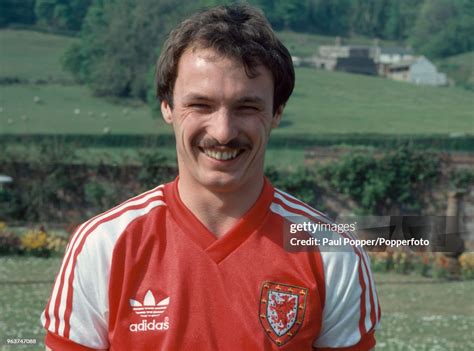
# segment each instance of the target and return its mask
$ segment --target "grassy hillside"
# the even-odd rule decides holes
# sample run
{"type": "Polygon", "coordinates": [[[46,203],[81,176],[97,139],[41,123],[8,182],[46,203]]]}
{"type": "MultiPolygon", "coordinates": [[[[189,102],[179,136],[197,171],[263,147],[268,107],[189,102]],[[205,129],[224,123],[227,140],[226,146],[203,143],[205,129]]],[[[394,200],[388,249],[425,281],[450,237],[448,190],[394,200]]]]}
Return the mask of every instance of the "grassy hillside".
{"type": "Polygon", "coordinates": [[[30,81],[43,80],[71,80],[71,76],[61,69],[60,59],[65,49],[75,40],[74,38],[43,33],[24,30],[6,30],[0,30],[0,77],[16,77],[30,81]]]}
{"type": "MultiPolygon", "coordinates": [[[[422,87],[377,78],[340,73],[333,73],[300,67],[297,71],[297,83],[295,91],[288,104],[281,126],[275,133],[282,134],[313,133],[361,133],[422,134],[464,132],[473,133],[473,93],[457,88],[449,89],[422,87]]],[[[1,87],[0,105],[2,109],[0,115],[0,133],[102,133],[104,128],[108,127],[112,133],[132,134],[141,133],[168,133],[172,131],[159,119],[152,119],[150,111],[146,105],[131,106],[114,104],[108,100],[93,97],[85,86],[37,85],[10,85],[1,87]],[[40,103],[33,102],[35,95],[41,99],[40,103]]]]}
{"type": "Polygon", "coordinates": [[[0,114],[0,133],[22,133],[31,134],[35,133],[80,134],[100,134],[104,132],[104,128],[108,128],[110,133],[121,134],[160,133],[170,133],[171,129],[167,127],[161,118],[151,119],[151,112],[147,105],[142,104],[128,105],[115,104],[108,100],[94,97],[85,86],[73,85],[66,86],[49,84],[50,85],[18,85],[0,86],[1,92],[0,104],[3,110],[0,114]],[[40,103],[34,103],[35,96],[41,99],[40,103]]]}
{"type": "Polygon", "coordinates": [[[296,89],[287,107],[284,119],[288,125],[277,132],[286,133],[358,133],[421,134],[463,132],[474,133],[473,119],[474,96],[472,92],[457,88],[437,88],[418,86],[377,77],[373,77],[335,72],[320,71],[308,68],[297,68],[297,76],[296,89]]]}
{"type": "Polygon", "coordinates": [[[456,80],[456,85],[461,86],[474,91],[474,51],[471,52],[453,56],[447,58],[442,60],[437,61],[438,68],[441,72],[445,72],[449,78],[456,80]]]}
{"type": "MultiPolygon", "coordinates": [[[[297,79],[295,91],[287,106],[281,127],[275,132],[281,135],[344,133],[429,134],[464,133],[474,133],[473,119],[474,93],[458,88],[437,88],[421,87],[374,77],[322,71],[299,67],[296,71],[297,79]]],[[[32,82],[41,79],[57,82],[53,84],[20,84],[0,85],[0,134],[11,133],[17,134],[54,133],[62,134],[79,133],[101,134],[105,130],[113,134],[171,133],[171,129],[159,119],[152,119],[147,105],[122,101],[118,104],[105,99],[93,97],[86,87],[71,84],[71,77],[61,70],[60,59],[64,49],[75,39],[35,32],[2,30],[0,34],[1,51],[0,56],[0,77],[19,77],[32,82]],[[70,80],[67,85],[58,85],[58,81],[70,80]],[[40,103],[34,103],[35,96],[40,99],[40,103]]],[[[315,36],[303,35],[294,40],[296,46],[305,46],[304,40],[312,40],[315,36]]],[[[285,33],[289,39],[295,33],[285,33]]]]}

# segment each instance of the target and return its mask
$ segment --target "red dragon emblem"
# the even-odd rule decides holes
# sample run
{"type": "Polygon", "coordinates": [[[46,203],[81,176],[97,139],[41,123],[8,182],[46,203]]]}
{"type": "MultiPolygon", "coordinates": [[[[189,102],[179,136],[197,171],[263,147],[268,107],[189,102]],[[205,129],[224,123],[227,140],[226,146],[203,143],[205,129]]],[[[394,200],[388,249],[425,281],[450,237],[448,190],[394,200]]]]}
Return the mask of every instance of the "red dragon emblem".
{"type": "Polygon", "coordinates": [[[267,335],[274,342],[279,346],[283,345],[289,341],[297,332],[300,328],[303,322],[304,315],[306,304],[307,289],[305,288],[278,283],[268,282],[264,282],[262,286],[260,305],[260,321],[267,335]]]}

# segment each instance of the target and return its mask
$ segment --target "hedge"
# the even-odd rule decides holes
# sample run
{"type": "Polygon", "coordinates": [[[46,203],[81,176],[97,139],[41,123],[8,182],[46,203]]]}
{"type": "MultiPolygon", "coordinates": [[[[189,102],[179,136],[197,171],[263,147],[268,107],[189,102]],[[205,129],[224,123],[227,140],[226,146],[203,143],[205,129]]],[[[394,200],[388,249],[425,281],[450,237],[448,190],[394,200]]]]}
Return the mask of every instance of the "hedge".
{"type": "MultiPolygon", "coordinates": [[[[474,136],[470,135],[455,136],[443,135],[395,135],[373,134],[330,134],[314,135],[304,134],[287,136],[275,134],[269,139],[269,148],[306,148],[318,146],[346,145],[351,146],[370,146],[388,149],[396,148],[402,145],[410,144],[413,148],[446,151],[459,151],[474,152],[474,136]]],[[[53,134],[33,134],[29,135],[3,134],[0,138],[0,145],[5,145],[13,143],[20,143],[25,144],[51,142],[60,143],[70,143],[78,147],[157,147],[175,145],[174,136],[170,134],[163,134],[159,135],[153,134],[144,135],[122,134],[102,135],[80,134],[57,135],[53,134]]]]}

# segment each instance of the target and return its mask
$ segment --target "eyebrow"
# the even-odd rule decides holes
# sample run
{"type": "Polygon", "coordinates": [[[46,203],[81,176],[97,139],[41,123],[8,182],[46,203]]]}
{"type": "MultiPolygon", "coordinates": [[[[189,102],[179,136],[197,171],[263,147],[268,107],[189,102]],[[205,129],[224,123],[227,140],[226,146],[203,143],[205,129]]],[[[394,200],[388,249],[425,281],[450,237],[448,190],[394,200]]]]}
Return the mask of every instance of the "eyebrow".
{"type": "Polygon", "coordinates": [[[210,101],[211,99],[203,95],[195,93],[191,93],[187,95],[185,95],[183,100],[188,101],[210,101]]]}
{"type": "Polygon", "coordinates": [[[245,96],[243,97],[238,99],[237,102],[238,103],[254,103],[264,105],[265,103],[265,102],[261,97],[255,96],[245,96]]]}
{"type": "MultiPolygon", "coordinates": [[[[243,96],[236,101],[236,104],[245,103],[249,103],[264,104],[265,102],[261,97],[257,96],[243,96]]],[[[212,99],[204,95],[202,95],[198,93],[191,93],[187,95],[186,95],[183,100],[186,101],[212,101],[212,99]]]]}

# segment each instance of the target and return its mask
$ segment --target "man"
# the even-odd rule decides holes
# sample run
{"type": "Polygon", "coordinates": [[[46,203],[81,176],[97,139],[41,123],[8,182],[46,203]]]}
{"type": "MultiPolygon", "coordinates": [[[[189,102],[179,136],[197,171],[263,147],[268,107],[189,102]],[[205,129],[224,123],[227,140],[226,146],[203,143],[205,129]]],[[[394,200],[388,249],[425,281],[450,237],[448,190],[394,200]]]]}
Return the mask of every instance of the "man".
{"type": "Polygon", "coordinates": [[[301,350],[321,349],[368,350],[375,346],[374,331],[381,315],[366,255],[357,249],[347,253],[311,252],[291,253],[283,249],[283,234],[291,218],[298,216],[314,221],[325,221],[319,213],[292,197],[272,187],[263,174],[265,149],[271,130],[277,126],[294,85],[294,72],[289,52],[275,36],[262,14],[253,8],[241,5],[220,7],[195,15],[180,24],[171,34],[165,45],[157,66],[157,89],[163,117],[173,128],[176,138],[179,176],[175,181],[158,187],[90,220],[79,227],[70,242],[50,299],[41,319],[47,331],[46,345],[53,350],[301,350]]]}

